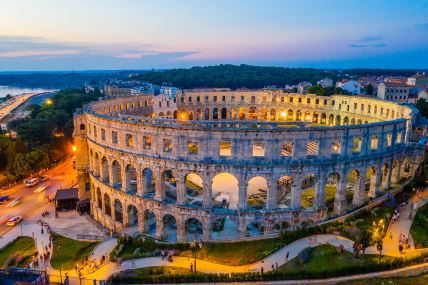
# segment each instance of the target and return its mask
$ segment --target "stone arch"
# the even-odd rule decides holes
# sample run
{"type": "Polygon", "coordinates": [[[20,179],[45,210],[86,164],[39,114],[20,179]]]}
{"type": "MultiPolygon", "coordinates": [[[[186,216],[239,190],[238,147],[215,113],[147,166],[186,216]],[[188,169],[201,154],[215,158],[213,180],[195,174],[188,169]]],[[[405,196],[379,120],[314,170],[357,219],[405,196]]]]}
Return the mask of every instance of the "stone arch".
{"type": "Polygon", "coordinates": [[[114,212],[115,222],[123,223],[123,209],[122,204],[119,199],[115,199],[114,202],[114,212]]]}
{"type": "Polygon", "coordinates": [[[169,203],[176,203],[177,199],[176,178],[173,171],[171,170],[166,170],[162,172],[161,179],[162,187],[165,194],[165,201],[169,203]]]}
{"type": "Polygon", "coordinates": [[[267,121],[268,117],[267,113],[267,109],[264,107],[263,107],[260,112],[260,119],[264,121],[267,121]]]}
{"type": "Polygon", "coordinates": [[[203,201],[203,179],[200,175],[195,172],[191,172],[187,173],[184,180],[185,180],[186,194],[186,203],[193,206],[202,207],[203,201]]]}
{"type": "Polygon", "coordinates": [[[199,219],[195,218],[190,218],[186,220],[184,230],[185,230],[185,234],[187,238],[187,241],[191,241],[195,240],[197,241],[203,238],[203,225],[201,221],[199,219]]]}
{"type": "Polygon", "coordinates": [[[173,119],[177,119],[178,116],[178,112],[175,110],[173,113],[173,119]]]}
{"type": "Polygon", "coordinates": [[[257,120],[258,118],[258,111],[257,107],[256,107],[253,106],[248,109],[248,116],[249,120],[257,120]]]}
{"type": "Polygon", "coordinates": [[[318,124],[317,123],[319,122],[319,114],[315,112],[314,111],[312,118],[312,123],[318,124]]]}
{"type": "Polygon", "coordinates": [[[236,120],[237,116],[237,112],[235,107],[232,107],[230,113],[230,117],[232,120],[236,120]]]}
{"type": "Polygon", "coordinates": [[[327,118],[326,113],[322,113],[321,115],[321,119],[320,123],[322,124],[326,124],[327,122],[327,118]]]}
{"type": "Polygon", "coordinates": [[[357,124],[362,124],[362,120],[360,119],[358,119],[357,124]]]}
{"type": "Polygon", "coordinates": [[[176,219],[173,215],[169,214],[165,214],[162,219],[163,227],[162,239],[167,241],[170,242],[177,242],[177,223],[176,219]]]}
{"type": "Polygon", "coordinates": [[[128,227],[130,227],[138,225],[138,210],[134,205],[130,204],[127,208],[127,214],[128,218],[126,222],[128,227]]]}
{"type": "Polygon", "coordinates": [[[280,208],[289,208],[291,205],[291,192],[292,178],[293,177],[285,175],[287,176],[283,176],[277,180],[277,207],[280,208]]]}
{"type": "Polygon", "coordinates": [[[109,163],[106,157],[104,155],[101,160],[101,175],[102,179],[104,182],[109,181],[109,163]]]}
{"type": "Polygon", "coordinates": [[[234,239],[238,238],[240,236],[238,221],[229,216],[224,216],[226,217],[219,217],[215,219],[212,223],[212,231],[211,235],[212,239],[221,240],[228,239],[226,240],[234,239]]]}
{"type": "Polygon", "coordinates": [[[318,179],[316,175],[312,173],[305,175],[302,180],[301,191],[300,200],[301,198],[300,206],[304,209],[312,208],[316,205],[315,201],[316,197],[316,188],[315,190],[316,183],[318,179]]]}
{"type": "Polygon", "coordinates": [[[309,122],[313,121],[312,120],[311,113],[308,111],[307,110],[304,114],[304,121],[309,122]]]}
{"type": "Polygon", "coordinates": [[[120,163],[116,160],[115,159],[112,163],[112,178],[113,186],[117,186],[115,187],[121,186],[122,182],[121,171],[121,167],[120,163]]]}
{"type": "Polygon", "coordinates": [[[276,110],[275,108],[271,108],[270,111],[269,116],[269,120],[271,121],[275,121],[276,119],[276,110]]]}
{"type": "Polygon", "coordinates": [[[210,118],[210,109],[208,108],[206,108],[204,112],[204,118],[205,120],[209,120],[210,118]]]}
{"type": "Polygon", "coordinates": [[[360,188],[361,180],[361,179],[365,180],[365,177],[363,177],[361,172],[357,169],[352,169],[348,171],[346,179],[347,182],[346,187],[346,198],[348,205],[352,202],[353,206],[358,206],[363,203],[367,196],[367,192],[360,188]],[[360,189],[362,191],[363,192],[359,193],[360,189]]]}
{"type": "Polygon", "coordinates": [[[223,120],[227,119],[227,108],[223,107],[221,110],[221,119],[223,120]]]}
{"type": "Polygon", "coordinates": [[[353,119],[352,117],[351,121],[351,125],[355,125],[356,122],[354,117],[353,119]]]}
{"type": "Polygon", "coordinates": [[[153,171],[149,168],[146,168],[142,170],[142,181],[143,191],[143,195],[147,197],[148,196],[153,196],[155,192],[155,182],[154,175],[153,171]]]}
{"type": "Polygon", "coordinates": [[[247,207],[255,209],[261,209],[266,207],[267,198],[268,190],[268,183],[267,179],[262,176],[255,176],[248,180],[247,185],[247,198],[246,196],[247,202],[247,207]]]}
{"type": "Polygon", "coordinates": [[[97,204],[98,208],[102,209],[102,196],[101,191],[99,187],[96,188],[97,202],[98,202],[97,204]]]}
{"type": "Polygon", "coordinates": [[[111,205],[110,196],[106,193],[104,193],[104,212],[106,215],[111,217],[112,214],[111,209],[111,205]]]}
{"type": "Polygon", "coordinates": [[[346,115],[343,119],[343,125],[347,126],[348,124],[349,126],[349,119],[346,115]]]}
{"type": "Polygon", "coordinates": [[[262,221],[256,220],[247,224],[246,229],[246,234],[251,237],[255,237],[263,235],[264,231],[264,224],[262,221]]]}
{"type": "Polygon", "coordinates": [[[390,187],[391,181],[388,179],[390,179],[389,174],[390,176],[391,167],[389,163],[387,162],[385,163],[383,163],[381,170],[381,181],[382,187],[384,190],[388,190],[390,187]]]}
{"type": "Polygon", "coordinates": [[[334,123],[334,115],[332,114],[330,114],[328,118],[328,125],[332,126],[334,123]]]}
{"type": "Polygon", "coordinates": [[[80,127],[79,127],[81,131],[85,130],[85,124],[81,123],[83,124],[80,124],[80,127]]]}
{"type": "Polygon", "coordinates": [[[391,182],[396,184],[400,182],[400,164],[399,160],[394,160],[393,162],[391,172],[392,170],[391,178],[391,182]]]}
{"type": "Polygon", "coordinates": [[[337,172],[332,172],[327,176],[325,190],[324,203],[330,213],[333,212],[335,204],[336,192],[340,189],[338,189],[341,177],[340,176],[337,172]]]}
{"type": "Polygon", "coordinates": [[[368,191],[368,197],[372,198],[375,197],[377,189],[377,175],[378,175],[376,167],[372,166],[370,167],[368,167],[365,177],[366,177],[366,182],[368,179],[368,190],[366,186],[366,191],[368,191]]]}
{"type": "Polygon", "coordinates": [[[287,112],[287,120],[289,121],[293,121],[294,119],[294,113],[292,109],[289,109],[287,112]]]}
{"type": "Polygon", "coordinates": [[[213,108],[212,116],[213,120],[217,120],[219,119],[218,108],[214,107],[216,108],[213,108]]]}
{"type": "Polygon", "coordinates": [[[301,110],[297,110],[296,113],[296,121],[301,121],[302,119],[302,111],[301,110]]]}
{"type": "Polygon", "coordinates": [[[240,107],[239,110],[239,118],[240,120],[244,120],[245,119],[246,111],[245,107],[240,107]]]}
{"type": "Polygon", "coordinates": [[[126,183],[126,192],[132,193],[136,193],[137,191],[137,172],[134,166],[130,164],[128,165],[127,165],[125,169],[126,183]]]}
{"type": "Polygon", "coordinates": [[[233,209],[237,209],[239,201],[239,192],[238,179],[233,175],[229,173],[225,172],[217,173],[213,178],[211,182],[213,202],[214,206],[233,209]]]}
{"type": "Polygon", "coordinates": [[[341,116],[339,115],[337,115],[335,121],[335,125],[339,125],[337,126],[341,125],[341,116]]]}
{"type": "Polygon", "coordinates": [[[194,118],[193,112],[189,112],[188,115],[188,120],[193,120],[194,118]]]}
{"type": "Polygon", "coordinates": [[[144,222],[144,229],[145,233],[151,236],[156,236],[156,231],[157,227],[156,222],[156,217],[153,211],[152,211],[148,209],[144,212],[143,218],[144,222]]]}

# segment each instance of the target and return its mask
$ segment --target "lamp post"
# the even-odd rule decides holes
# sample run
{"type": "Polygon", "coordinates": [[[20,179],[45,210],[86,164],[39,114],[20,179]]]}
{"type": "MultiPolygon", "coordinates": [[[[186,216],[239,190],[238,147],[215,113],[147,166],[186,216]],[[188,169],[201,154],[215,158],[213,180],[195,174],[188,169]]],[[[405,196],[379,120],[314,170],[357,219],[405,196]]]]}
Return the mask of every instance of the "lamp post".
{"type": "Polygon", "coordinates": [[[197,235],[195,232],[195,238],[193,242],[192,243],[193,252],[194,256],[194,271],[195,273],[197,269],[196,266],[196,254],[198,249],[202,248],[202,241],[197,241],[197,235]]]}

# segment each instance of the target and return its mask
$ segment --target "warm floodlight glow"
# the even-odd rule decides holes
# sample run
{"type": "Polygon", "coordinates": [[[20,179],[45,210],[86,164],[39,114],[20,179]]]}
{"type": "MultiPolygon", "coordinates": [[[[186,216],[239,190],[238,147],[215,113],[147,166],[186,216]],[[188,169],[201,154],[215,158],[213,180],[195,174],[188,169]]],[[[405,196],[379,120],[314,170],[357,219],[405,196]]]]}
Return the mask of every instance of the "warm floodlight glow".
{"type": "Polygon", "coordinates": [[[279,114],[283,117],[287,116],[285,115],[287,114],[283,111],[279,114]]]}
{"type": "Polygon", "coordinates": [[[48,99],[44,102],[48,105],[52,105],[53,104],[53,100],[52,99],[48,99]]]}
{"type": "Polygon", "coordinates": [[[183,121],[186,117],[184,113],[183,112],[180,116],[180,117],[183,121]]]}
{"type": "Polygon", "coordinates": [[[75,152],[77,151],[77,148],[74,144],[72,147],[72,151],[75,152]]]}

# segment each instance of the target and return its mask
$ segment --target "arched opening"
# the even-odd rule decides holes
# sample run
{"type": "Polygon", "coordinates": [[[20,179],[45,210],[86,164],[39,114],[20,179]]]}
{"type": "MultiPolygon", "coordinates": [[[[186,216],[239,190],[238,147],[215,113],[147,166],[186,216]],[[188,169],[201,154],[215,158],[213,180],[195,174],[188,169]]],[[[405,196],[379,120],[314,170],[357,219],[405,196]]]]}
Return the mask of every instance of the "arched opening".
{"type": "Polygon", "coordinates": [[[249,119],[252,120],[257,120],[258,118],[258,111],[256,107],[250,107],[248,113],[249,111],[249,119]]]}
{"type": "Polygon", "coordinates": [[[97,196],[97,202],[98,208],[102,209],[102,196],[101,191],[99,187],[98,186],[96,190],[97,196]]]}
{"type": "Polygon", "coordinates": [[[109,181],[109,170],[108,161],[106,157],[103,157],[101,161],[101,175],[103,182],[105,182],[109,181]]]}
{"type": "Polygon", "coordinates": [[[218,173],[212,180],[212,186],[213,206],[220,207],[232,209],[237,209],[239,198],[239,192],[238,181],[234,175],[227,173],[218,173]]]}
{"type": "Polygon", "coordinates": [[[195,218],[189,218],[185,223],[185,232],[188,241],[197,241],[201,239],[203,235],[203,227],[202,222],[195,218]]]}
{"type": "Polygon", "coordinates": [[[325,113],[322,113],[321,115],[321,119],[320,123],[324,125],[328,122],[326,122],[326,118],[327,118],[325,113]]]}
{"type": "Polygon", "coordinates": [[[319,116],[318,113],[314,113],[312,119],[312,123],[317,124],[318,124],[319,120],[319,116]]]}
{"type": "Polygon", "coordinates": [[[112,172],[113,186],[117,188],[120,188],[122,183],[121,178],[121,167],[119,162],[115,160],[114,160],[112,164],[112,172]]]}
{"type": "Polygon", "coordinates": [[[171,170],[167,170],[162,173],[162,188],[164,189],[165,197],[165,202],[170,203],[175,203],[177,200],[176,183],[176,179],[174,174],[171,170]]]}
{"type": "Polygon", "coordinates": [[[262,108],[260,114],[260,119],[264,121],[267,121],[267,110],[266,108],[262,108]]]}
{"type": "Polygon", "coordinates": [[[164,233],[163,231],[162,239],[169,242],[177,242],[177,223],[175,217],[169,214],[165,214],[162,219],[164,233]]]}
{"type": "Polygon", "coordinates": [[[340,181],[340,175],[335,172],[330,174],[327,178],[326,183],[324,197],[324,201],[325,205],[327,208],[329,213],[333,212],[334,208],[336,192],[340,181]]]}
{"type": "Polygon", "coordinates": [[[297,110],[296,113],[296,121],[301,121],[302,119],[302,111],[301,110],[297,110]]]}
{"type": "Polygon", "coordinates": [[[244,107],[240,107],[239,110],[239,118],[240,120],[244,120],[245,118],[246,113],[246,109],[244,107]]]}
{"type": "Polygon", "coordinates": [[[355,123],[355,118],[352,118],[351,121],[351,125],[354,125],[355,123]]]}
{"type": "Polygon", "coordinates": [[[232,107],[234,108],[231,108],[231,112],[230,116],[232,120],[236,120],[237,116],[237,113],[236,108],[232,107]]]}
{"type": "Polygon", "coordinates": [[[193,120],[194,118],[193,112],[189,112],[188,115],[188,120],[193,120]]]}
{"type": "Polygon", "coordinates": [[[287,120],[289,121],[293,121],[294,117],[294,113],[293,110],[289,109],[287,112],[287,120]]]}
{"type": "Polygon", "coordinates": [[[341,116],[339,115],[336,116],[335,125],[341,125],[341,116]]]}
{"type": "Polygon", "coordinates": [[[317,178],[315,174],[308,174],[303,178],[301,188],[301,207],[305,209],[311,208],[315,206],[315,200],[316,192],[315,185],[317,181],[317,178]]]}
{"type": "Polygon", "coordinates": [[[362,197],[357,197],[359,189],[360,185],[360,179],[366,179],[363,177],[361,177],[361,173],[357,170],[353,170],[349,171],[347,176],[346,195],[347,204],[350,205],[351,203],[355,205],[358,206],[363,203],[367,196],[367,192],[362,193],[362,197]],[[352,203],[354,197],[355,195],[355,199],[363,199],[362,201],[358,201],[356,200],[352,203]]]}
{"type": "Polygon", "coordinates": [[[218,108],[213,108],[213,120],[218,120],[218,108]]]}
{"type": "Polygon", "coordinates": [[[381,172],[381,180],[382,188],[385,190],[389,190],[391,182],[389,179],[389,173],[391,170],[390,165],[387,163],[386,163],[382,165],[381,172]]]}
{"type": "Polygon", "coordinates": [[[270,111],[270,116],[269,120],[271,121],[275,121],[276,119],[276,109],[272,108],[270,111]]]}
{"type": "Polygon", "coordinates": [[[121,202],[117,199],[115,199],[114,204],[115,221],[121,223],[123,223],[123,210],[121,202]]]}
{"type": "Polygon", "coordinates": [[[291,191],[292,177],[288,176],[284,176],[277,180],[277,207],[280,208],[289,208],[291,204],[291,191]]]}
{"type": "Polygon", "coordinates": [[[130,227],[136,226],[138,223],[138,212],[137,208],[133,205],[129,205],[127,209],[128,220],[125,222],[127,222],[127,226],[130,227]]]}
{"type": "Polygon", "coordinates": [[[153,237],[157,236],[156,235],[156,218],[155,213],[149,210],[146,210],[144,213],[144,229],[145,233],[153,237]]]}
{"type": "Polygon", "coordinates": [[[399,183],[400,181],[400,164],[398,160],[394,160],[393,165],[391,178],[391,182],[395,184],[399,183]]]}
{"type": "Polygon", "coordinates": [[[348,124],[349,126],[349,118],[348,117],[344,117],[343,121],[343,125],[347,126],[348,124]]]}
{"type": "Polygon", "coordinates": [[[127,165],[126,170],[125,168],[126,180],[126,192],[135,194],[137,191],[137,182],[136,169],[131,165],[127,165]]]}
{"type": "Polygon", "coordinates": [[[208,108],[206,108],[204,114],[204,118],[205,120],[209,120],[210,118],[210,109],[208,108]]]}
{"type": "Polygon", "coordinates": [[[228,216],[225,217],[216,219],[217,220],[213,221],[212,228],[211,238],[217,240],[238,238],[240,234],[238,229],[238,225],[237,221],[228,216]]]}
{"type": "Polygon", "coordinates": [[[359,124],[362,124],[362,120],[360,119],[359,118],[357,123],[359,124]]]}
{"type": "Polygon", "coordinates": [[[109,195],[106,192],[104,195],[104,212],[106,215],[111,217],[111,203],[109,195]]]}
{"type": "Polygon", "coordinates": [[[173,118],[176,119],[177,119],[177,115],[178,113],[179,112],[175,111],[173,113],[173,118]]]}
{"type": "Polygon", "coordinates": [[[95,156],[93,168],[94,170],[94,176],[97,176],[97,178],[100,174],[100,160],[97,152],[95,155],[95,156]]]}
{"type": "Polygon", "coordinates": [[[377,171],[375,167],[369,167],[366,173],[366,184],[366,188],[368,192],[367,196],[371,198],[375,197],[376,193],[377,175],[377,171]],[[367,182],[368,180],[368,183],[367,182]],[[368,187],[367,185],[368,184],[368,187]]]}
{"type": "Polygon", "coordinates": [[[248,181],[247,192],[247,206],[248,208],[257,209],[261,209],[265,208],[266,205],[268,188],[267,181],[264,177],[258,176],[252,178],[248,181]]]}
{"type": "Polygon", "coordinates": [[[193,172],[190,173],[189,173],[185,176],[186,198],[186,203],[194,206],[201,207],[203,203],[203,180],[200,175],[197,174],[193,172]]]}
{"type": "Polygon", "coordinates": [[[249,223],[246,228],[246,232],[247,236],[251,237],[255,237],[263,235],[264,231],[264,228],[263,223],[262,223],[258,221],[254,221],[254,222],[249,223]]]}
{"type": "Polygon", "coordinates": [[[332,126],[334,123],[334,115],[332,114],[330,115],[329,116],[328,121],[328,125],[332,126]]]}
{"type": "Polygon", "coordinates": [[[304,117],[304,121],[311,122],[312,118],[311,113],[307,111],[306,110],[304,117]]]}
{"type": "Polygon", "coordinates": [[[222,108],[221,111],[221,119],[223,120],[227,119],[227,108],[222,108]]]}
{"type": "Polygon", "coordinates": [[[147,168],[143,170],[142,174],[142,178],[143,194],[146,197],[150,197],[154,195],[155,191],[155,180],[153,176],[153,171],[149,168],[147,168]]]}
{"type": "Polygon", "coordinates": [[[80,124],[80,130],[85,130],[85,124],[80,124]]]}

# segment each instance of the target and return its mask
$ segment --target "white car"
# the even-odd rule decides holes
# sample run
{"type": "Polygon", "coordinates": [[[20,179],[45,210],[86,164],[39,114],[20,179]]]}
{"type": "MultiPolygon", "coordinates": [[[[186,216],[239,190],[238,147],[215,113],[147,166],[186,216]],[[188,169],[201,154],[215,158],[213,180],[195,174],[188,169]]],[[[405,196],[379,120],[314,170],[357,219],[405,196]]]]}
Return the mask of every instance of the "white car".
{"type": "Polygon", "coordinates": [[[31,179],[25,180],[24,182],[25,186],[30,187],[32,187],[38,184],[39,182],[39,178],[33,178],[31,179]]]}
{"type": "Polygon", "coordinates": [[[22,219],[22,216],[15,216],[13,217],[7,221],[6,225],[9,226],[14,226],[22,221],[23,217],[22,219]]]}

